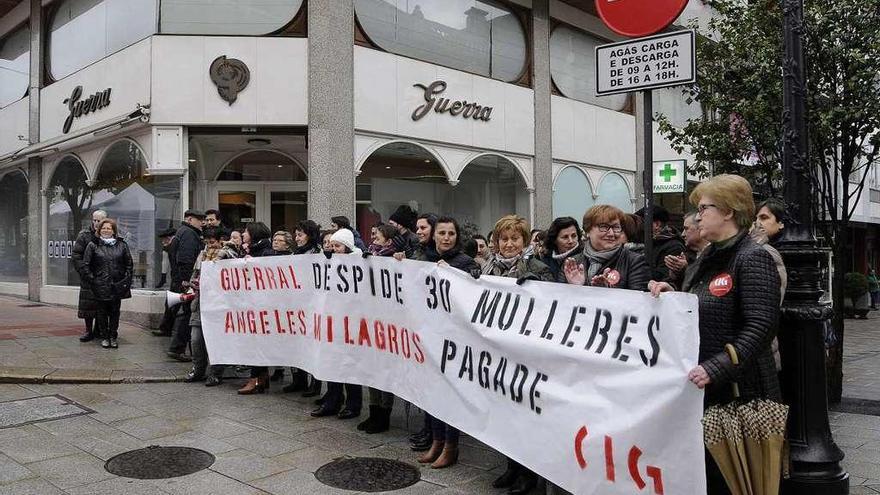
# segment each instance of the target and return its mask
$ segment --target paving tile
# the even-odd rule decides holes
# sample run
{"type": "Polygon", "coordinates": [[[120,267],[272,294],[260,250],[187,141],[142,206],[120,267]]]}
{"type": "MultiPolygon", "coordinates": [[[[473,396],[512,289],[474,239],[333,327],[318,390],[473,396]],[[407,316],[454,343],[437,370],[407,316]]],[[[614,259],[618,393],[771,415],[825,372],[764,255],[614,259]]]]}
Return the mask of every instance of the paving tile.
{"type": "Polygon", "coordinates": [[[218,456],[215,462],[210,468],[212,470],[239,481],[246,482],[280,473],[289,470],[297,468],[295,464],[285,461],[280,457],[268,458],[254,454],[248,451],[239,449],[218,456]]]}
{"type": "Polygon", "coordinates": [[[68,495],[158,495],[167,493],[154,484],[151,480],[142,480],[119,477],[77,487],[69,488],[65,490],[68,495]]]}
{"type": "Polygon", "coordinates": [[[104,369],[57,369],[43,379],[48,383],[105,383],[110,379],[111,371],[104,369]]]}
{"type": "Polygon", "coordinates": [[[175,495],[264,495],[263,491],[210,470],[204,470],[190,475],[162,480],[152,480],[153,484],[165,492],[175,495]]]}
{"type": "Polygon", "coordinates": [[[39,479],[29,479],[0,486],[0,492],[4,495],[66,495],[61,490],[45,480],[39,479]]]}
{"type": "Polygon", "coordinates": [[[181,434],[163,437],[153,441],[156,445],[165,446],[169,446],[190,447],[206,451],[214,455],[217,455],[235,450],[236,446],[232,445],[221,440],[215,439],[202,434],[191,431],[188,431],[181,434]]]}
{"type": "Polygon", "coordinates": [[[213,438],[222,439],[228,437],[234,436],[253,431],[257,428],[226,418],[217,416],[211,416],[206,418],[201,419],[193,424],[193,430],[213,438]]]}
{"type": "Polygon", "coordinates": [[[171,421],[153,416],[146,416],[137,418],[129,419],[113,423],[113,426],[119,430],[142,440],[150,440],[182,433],[189,430],[189,423],[171,421]]]}
{"type": "Polygon", "coordinates": [[[104,461],[90,455],[82,453],[28,464],[28,468],[39,474],[41,478],[62,489],[93,483],[114,477],[115,476],[104,469],[104,461]]]}
{"type": "Polygon", "coordinates": [[[318,481],[312,473],[295,470],[291,470],[265,478],[252,481],[250,484],[273,494],[298,495],[310,495],[314,494],[331,495],[351,495],[352,491],[342,490],[327,486],[318,481]]]}
{"type": "Polygon", "coordinates": [[[277,459],[295,466],[298,470],[313,473],[322,466],[346,455],[343,451],[329,449],[331,448],[310,446],[303,449],[275,457],[277,459]]]}
{"type": "Polygon", "coordinates": [[[350,424],[350,430],[348,429],[349,423],[343,423],[347,427],[345,431],[334,428],[325,428],[318,430],[308,432],[300,435],[294,438],[310,445],[315,446],[331,445],[335,448],[348,452],[352,452],[367,449],[385,443],[374,435],[358,434],[355,428],[356,424],[350,424]]]}
{"type": "Polygon", "coordinates": [[[13,438],[8,441],[0,443],[0,451],[19,463],[26,464],[74,454],[80,452],[60,439],[48,433],[38,430],[31,431],[26,435],[13,438]]]}
{"type": "Polygon", "coordinates": [[[0,455],[0,484],[11,483],[13,482],[36,477],[37,475],[26,467],[16,462],[10,458],[4,455],[0,455]]]}
{"type": "Polygon", "coordinates": [[[270,432],[262,431],[256,431],[225,438],[224,441],[243,449],[268,457],[272,457],[308,447],[304,442],[286,438],[270,432]]]}
{"type": "Polygon", "coordinates": [[[0,384],[0,401],[5,401],[29,398],[37,396],[38,394],[17,384],[0,384]]]}

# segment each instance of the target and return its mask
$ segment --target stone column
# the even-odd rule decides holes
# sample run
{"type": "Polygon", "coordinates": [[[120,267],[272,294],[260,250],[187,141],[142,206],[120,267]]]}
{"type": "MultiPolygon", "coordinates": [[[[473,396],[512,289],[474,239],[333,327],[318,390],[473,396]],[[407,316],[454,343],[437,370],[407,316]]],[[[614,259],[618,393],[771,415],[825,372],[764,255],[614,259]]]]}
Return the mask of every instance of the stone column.
{"type": "Polygon", "coordinates": [[[310,0],[308,7],[309,126],[308,131],[309,181],[308,213],[310,218],[325,226],[329,225],[330,216],[347,215],[354,223],[355,205],[354,136],[354,83],[353,79],[354,17],[353,0],[310,0]]]}
{"type": "Polygon", "coordinates": [[[534,209],[535,228],[547,228],[553,219],[552,206],[552,183],[553,179],[552,162],[551,90],[549,34],[549,0],[534,0],[532,8],[532,21],[533,29],[532,36],[533,68],[535,149],[533,177],[534,195],[534,209]]]}
{"type": "MultiPolygon", "coordinates": [[[[28,274],[28,299],[38,301],[42,284],[43,247],[42,222],[43,218],[42,171],[42,157],[30,157],[28,161],[28,213],[27,226],[28,274]]],[[[42,23],[42,2],[38,0],[30,0],[30,71],[29,94],[29,124],[28,143],[33,144],[40,142],[40,91],[42,80],[42,23]]]]}

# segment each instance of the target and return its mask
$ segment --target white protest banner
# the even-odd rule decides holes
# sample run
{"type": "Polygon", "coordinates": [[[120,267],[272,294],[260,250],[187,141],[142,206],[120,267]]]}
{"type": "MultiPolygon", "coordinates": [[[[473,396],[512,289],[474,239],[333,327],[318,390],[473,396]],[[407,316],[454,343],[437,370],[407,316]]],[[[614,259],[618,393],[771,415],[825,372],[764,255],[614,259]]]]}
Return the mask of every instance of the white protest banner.
{"type": "Polygon", "coordinates": [[[664,294],[658,300],[640,292],[528,281],[519,286],[510,278],[484,277],[477,280],[458,270],[429,263],[350,255],[301,255],[213,262],[202,265],[200,306],[204,334],[212,363],[299,367],[324,380],[362,384],[389,391],[511,457],[556,484],[576,494],[705,494],[704,457],[701,423],[703,394],[685,378],[698,361],[697,299],[690,294],[664,294]]]}

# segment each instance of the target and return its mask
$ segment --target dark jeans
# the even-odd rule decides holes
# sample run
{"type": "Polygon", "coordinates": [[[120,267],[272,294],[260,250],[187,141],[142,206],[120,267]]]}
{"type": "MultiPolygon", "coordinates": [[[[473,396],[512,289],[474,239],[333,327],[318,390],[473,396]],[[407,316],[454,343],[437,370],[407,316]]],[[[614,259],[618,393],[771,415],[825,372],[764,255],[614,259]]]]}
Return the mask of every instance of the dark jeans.
{"type": "Polygon", "coordinates": [[[343,400],[343,391],[345,396],[344,408],[359,414],[362,408],[362,389],[361,385],[333,382],[327,382],[327,392],[324,397],[325,399],[324,405],[327,409],[334,410],[338,410],[342,408],[343,400]]]}
{"type": "Polygon", "coordinates": [[[174,325],[171,342],[169,347],[169,351],[179,354],[185,353],[187,345],[191,342],[191,332],[189,323],[191,316],[191,307],[190,303],[184,303],[179,306],[180,308],[174,321],[174,325]]]}
{"type": "Polygon", "coordinates": [[[173,306],[165,309],[162,320],[159,326],[159,330],[164,334],[170,336],[172,333],[179,306],[173,306]]]}
{"type": "Polygon", "coordinates": [[[117,299],[109,301],[98,301],[98,308],[96,320],[96,327],[99,337],[105,339],[114,339],[118,338],[118,332],[121,303],[121,299],[117,299]]]}
{"type": "Polygon", "coordinates": [[[459,439],[460,433],[457,429],[443,422],[436,418],[432,417],[431,421],[432,431],[432,437],[434,441],[442,441],[454,444],[457,444],[459,439]]]}

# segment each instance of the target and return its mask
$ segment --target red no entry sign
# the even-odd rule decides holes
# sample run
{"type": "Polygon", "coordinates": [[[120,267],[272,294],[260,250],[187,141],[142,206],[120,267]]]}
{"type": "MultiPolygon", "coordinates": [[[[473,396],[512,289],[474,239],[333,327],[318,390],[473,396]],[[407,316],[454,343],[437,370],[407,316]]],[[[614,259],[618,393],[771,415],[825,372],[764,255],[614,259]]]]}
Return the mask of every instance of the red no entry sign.
{"type": "Polygon", "coordinates": [[[681,14],[689,0],[596,0],[596,5],[599,15],[608,27],[619,34],[630,37],[648,36],[660,32],[671,24],[681,14]]]}

